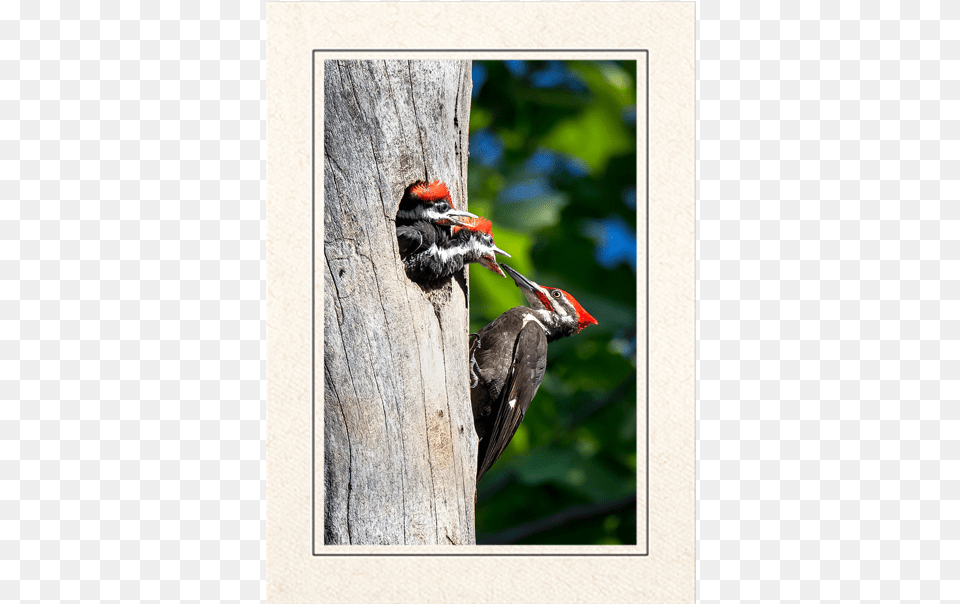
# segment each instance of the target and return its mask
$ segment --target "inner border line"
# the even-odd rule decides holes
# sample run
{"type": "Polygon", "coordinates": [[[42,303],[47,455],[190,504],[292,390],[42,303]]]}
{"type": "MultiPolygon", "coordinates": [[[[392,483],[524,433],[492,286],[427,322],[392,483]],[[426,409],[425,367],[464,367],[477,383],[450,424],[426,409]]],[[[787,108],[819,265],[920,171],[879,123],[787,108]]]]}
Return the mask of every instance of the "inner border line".
{"type": "Polygon", "coordinates": [[[646,557],[650,555],[649,506],[650,500],[649,471],[650,449],[650,413],[649,296],[650,235],[649,230],[650,152],[650,108],[649,49],[350,49],[312,49],[311,54],[311,293],[311,555],[315,557],[335,556],[402,557],[444,556],[457,557],[486,556],[505,557],[646,557]],[[645,371],[646,453],[645,540],[646,552],[633,554],[603,553],[540,553],[536,554],[512,553],[317,553],[316,548],[316,311],[316,236],[316,53],[384,53],[401,54],[406,52],[479,53],[515,53],[528,52],[551,53],[639,53],[645,54],[645,192],[646,213],[645,218],[645,371]]]}

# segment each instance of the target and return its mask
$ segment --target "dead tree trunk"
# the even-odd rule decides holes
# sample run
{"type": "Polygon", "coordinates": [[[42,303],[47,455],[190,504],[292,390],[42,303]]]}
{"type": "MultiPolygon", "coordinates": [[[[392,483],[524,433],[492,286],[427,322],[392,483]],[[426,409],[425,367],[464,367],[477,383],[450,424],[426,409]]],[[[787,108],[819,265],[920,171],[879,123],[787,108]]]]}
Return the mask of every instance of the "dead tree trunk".
{"type": "Polygon", "coordinates": [[[405,187],[418,179],[445,181],[458,208],[467,208],[467,133],[472,87],[470,61],[325,61],[324,66],[324,195],[324,420],[324,544],[475,544],[474,506],[477,440],[473,427],[467,375],[468,307],[467,282],[462,274],[435,287],[423,287],[407,279],[398,252],[394,218],[405,187]]]}

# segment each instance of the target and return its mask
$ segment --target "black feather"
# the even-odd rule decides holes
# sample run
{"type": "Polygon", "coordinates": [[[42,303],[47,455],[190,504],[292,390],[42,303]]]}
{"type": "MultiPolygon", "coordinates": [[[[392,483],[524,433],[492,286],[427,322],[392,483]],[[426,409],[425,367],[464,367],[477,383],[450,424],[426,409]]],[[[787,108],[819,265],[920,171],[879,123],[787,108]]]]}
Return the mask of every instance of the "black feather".
{"type": "MultiPolygon", "coordinates": [[[[496,388],[496,383],[484,382],[482,375],[480,384],[472,390],[475,418],[479,415],[481,419],[477,423],[477,431],[480,439],[478,451],[478,481],[488,471],[503,452],[516,432],[543,379],[546,366],[547,337],[544,331],[536,322],[530,321],[522,326],[513,342],[512,353],[508,358],[510,362],[502,386],[491,405],[490,387],[496,388]]],[[[476,336],[477,343],[482,343],[485,329],[476,336]]],[[[488,350],[482,357],[496,354],[496,350],[488,350]]],[[[477,352],[476,346],[471,346],[472,360],[477,352]]],[[[484,362],[477,358],[478,366],[484,366],[484,362]]],[[[520,318],[518,312],[513,318],[520,318]]],[[[497,349],[496,342],[490,342],[497,349]]],[[[510,310],[530,310],[518,308],[510,310]]]]}

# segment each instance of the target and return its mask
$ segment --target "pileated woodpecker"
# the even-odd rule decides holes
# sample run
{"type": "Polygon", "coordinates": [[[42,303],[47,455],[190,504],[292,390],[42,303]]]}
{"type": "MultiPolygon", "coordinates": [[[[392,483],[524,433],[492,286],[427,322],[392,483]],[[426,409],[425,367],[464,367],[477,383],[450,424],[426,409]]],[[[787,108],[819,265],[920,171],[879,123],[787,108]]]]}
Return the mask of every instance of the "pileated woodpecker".
{"type": "Polygon", "coordinates": [[[456,210],[447,187],[443,182],[438,180],[430,183],[423,181],[417,181],[407,187],[401,200],[396,218],[397,226],[409,226],[419,221],[428,221],[439,225],[462,224],[461,218],[477,218],[475,214],[462,210],[456,210]]]}
{"type": "Polygon", "coordinates": [[[560,289],[540,286],[505,264],[500,264],[522,291],[531,307],[515,307],[506,311],[470,338],[469,351],[471,399],[479,442],[477,482],[486,473],[502,453],[518,428],[544,376],[546,367],[548,342],[577,333],[587,326],[598,323],[570,294],[560,289]]]}
{"type": "Polygon", "coordinates": [[[496,246],[493,240],[490,221],[480,217],[458,219],[459,223],[452,227],[452,233],[447,235],[447,227],[423,220],[419,221],[409,226],[398,226],[397,231],[400,253],[408,277],[415,281],[431,281],[447,277],[462,269],[466,263],[477,263],[505,277],[497,262],[495,254],[511,256],[496,246]]]}

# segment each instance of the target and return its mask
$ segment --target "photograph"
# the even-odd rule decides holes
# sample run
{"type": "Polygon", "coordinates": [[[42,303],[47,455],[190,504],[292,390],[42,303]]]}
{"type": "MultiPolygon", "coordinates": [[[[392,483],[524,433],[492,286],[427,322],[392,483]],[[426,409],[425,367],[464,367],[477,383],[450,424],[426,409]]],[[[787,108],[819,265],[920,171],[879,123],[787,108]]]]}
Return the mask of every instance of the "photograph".
{"type": "Polygon", "coordinates": [[[695,600],[696,523],[695,306],[696,197],[695,10],[686,3],[277,3],[268,8],[268,268],[267,599],[313,602],[320,593],[338,601],[685,602],[695,600]]]}
{"type": "Polygon", "coordinates": [[[638,316],[643,315],[646,270],[638,216],[645,216],[645,194],[638,190],[638,119],[646,119],[645,105],[638,106],[638,61],[605,59],[326,60],[318,61],[314,114],[316,166],[314,206],[318,248],[314,297],[322,307],[322,342],[315,342],[314,475],[314,549],[345,545],[638,545],[646,447],[638,447],[638,417],[647,403],[640,396],[645,342],[638,342],[638,316]]]}

